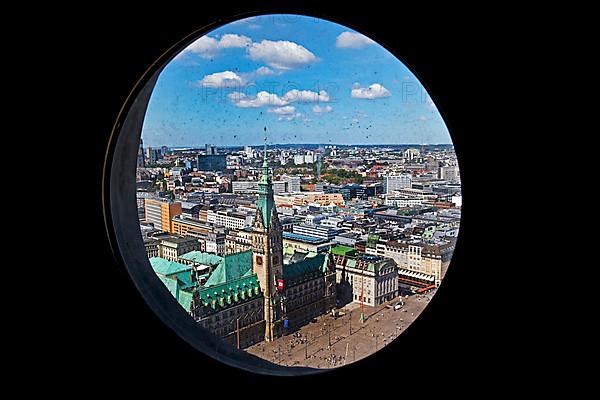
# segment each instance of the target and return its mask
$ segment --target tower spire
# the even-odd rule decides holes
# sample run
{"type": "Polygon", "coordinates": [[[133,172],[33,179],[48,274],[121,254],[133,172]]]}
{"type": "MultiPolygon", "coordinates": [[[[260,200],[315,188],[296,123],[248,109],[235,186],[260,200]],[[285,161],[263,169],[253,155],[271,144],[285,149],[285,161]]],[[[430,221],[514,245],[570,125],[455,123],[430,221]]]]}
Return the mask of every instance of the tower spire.
{"type": "Polygon", "coordinates": [[[263,161],[263,168],[266,167],[267,167],[267,128],[265,125],[264,130],[264,142],[263,161]]]}

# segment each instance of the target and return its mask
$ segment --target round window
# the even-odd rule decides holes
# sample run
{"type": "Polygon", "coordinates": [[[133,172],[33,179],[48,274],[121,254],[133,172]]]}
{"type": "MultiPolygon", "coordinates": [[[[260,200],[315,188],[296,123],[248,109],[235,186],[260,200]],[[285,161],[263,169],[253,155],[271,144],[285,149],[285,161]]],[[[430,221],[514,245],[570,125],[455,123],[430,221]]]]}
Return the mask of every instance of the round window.
{"type": "Polygon", "coordinates": [[[460,170],[449,132],[429,93],[411,70],[393,54],[366,35],[331,21],[298,15],[263,15],[234,21],[180,44],[180,51],[146,76],[116,127],[109,155],[107,188],[110,227],[114,232],[114,247],[146,301],[162,320],[195,348],[230,365],[265,374],[298,374],[319,372],[353,363],[389,345],[411,325],[434,295],[449,267],[459,230],[462,203],[460,170]],[[263,255],[271,254],[273,263],[263,264],[263,255]]]}

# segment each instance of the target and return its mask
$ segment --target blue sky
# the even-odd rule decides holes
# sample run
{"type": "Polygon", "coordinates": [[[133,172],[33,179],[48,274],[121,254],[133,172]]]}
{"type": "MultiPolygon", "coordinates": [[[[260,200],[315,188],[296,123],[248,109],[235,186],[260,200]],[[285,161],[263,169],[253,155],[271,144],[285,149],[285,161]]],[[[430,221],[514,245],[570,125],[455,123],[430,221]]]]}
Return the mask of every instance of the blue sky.
{"type": "Polygon", "coordinates": [[[394,144],[443,144],[452,143],[447,129],[433,102],[415,76],[397,59],[380,45],[344,26],[315,18],[292,15],[272,15],[248,18],[226,25],[209,33],[192,44],[170,62],[162,72],[153,91],[144,122],[142,136],[145,146],[199,146],[209,143],[219,146],[232,145],[257,145],[262,143],[263,126],[268,126],[269,143],[394,144]]]}

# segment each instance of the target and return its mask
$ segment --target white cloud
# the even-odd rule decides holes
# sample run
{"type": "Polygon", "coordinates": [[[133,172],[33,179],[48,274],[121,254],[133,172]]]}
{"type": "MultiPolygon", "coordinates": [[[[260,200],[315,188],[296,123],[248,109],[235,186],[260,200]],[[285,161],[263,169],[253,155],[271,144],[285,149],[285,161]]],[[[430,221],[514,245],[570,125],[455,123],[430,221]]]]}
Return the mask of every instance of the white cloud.
{"type": "Polygon", "coordinates": [[[264,106],[284,106],[289,103],[275,94],[272,94],[265,91],[261,91],[256,94],[256,96],[250,97],[243,93],[239,92],[234,92],[227,95],[228,98],[233,102],[235,106],[243,108],[256,108],[264,106]]]}
{"type": "Polygon", "coordinates": [[[283,98],[289,102],[302,102],[306,103],[315,102],[329,102],[330,100],[329,94],[325,90],[321,90],[319,93],[308,90],[302,90],[292,89],[285,94],[283,98]]]}
{"type": "Polygon", "coordinates": [[[240,76],[235,73],[231,71],[225,71],[207,75],[202,78],[198,83],[201,87],[239,87],[244,84],[244,80],[240,76]]]}
{"type": "Polygon", "coordinates": [[[320,105],[315,105],[314,107],[313,105],[312,111],[317,114],[330,113],[333,109],[331,106],[327,105],[323,107],[319,106],[320,105]]]}
{"type": "Polygon", "coordinates": [[[302,114],[297,112],[294,106],[282,106],[284,107],[271,108],[267,111],[273,113],[278,114],[278,120],[281,121],[285,120],[290,121],[301,116],[302,116],[302,114]]]}
{"type": "Polygon", "coordinates": [[[209,58],[214,57],[218,53],[220,49],[231,48],[243,48],[251,45],[252,41],[250,38],[243,35],[231,34],[225,34],[218,40],[209,36],[203,36],[188,46],[183,52],[191,52],[199,55],[204,58],[209,58]]]}
{"type": "Polygon", "coordinates": [[[217,40],[211,37],[207,36],[203,36],[188,46],[184,51],[188,51],[199,55],[205,58],[210,58],[214,56],[218,51],[219,46],[217,40]]]}
{"type": "Polygon", "coordinates": [[[220,48],[243,48],[249,46],[253,41],[248,37],[243,35],[231,34],[224,34],[220,39],[218,44],[220,48]]]}
{"type": "Polygon", "coordinates": [[[367,37],[359,33],[346,31],[337,36],[336,42],[336,47],[341,48],[351,48],[356,49],[361,48],[368,45],[375,44],[375,42],[367,37]]]}
{"type": "Polygon", "coordinates": [[[302,116],[302,114],[300,113],[296,113],[292,115],[280,116],[278,118],[279,121],[283,121],[285,120],[290,121],[302,116]]]}
{"type": "Polygon", "coordinates": [[[286,115],[295,114],[295,110],[296,110],[294,106],[282,106],[284,107],[272,108],[267,111],[270,112],[275,113],[281,115],[286,115]]]}
{"type": "Polygon", "coordinates": [[[351,92],[351,96],[352,98],[373,100],[374,99],[389,97],[391,96],[391,93],[382,85],[378,83],[373,83],[368,88],[354,87],[351,92]]]}
{"type": "Polygon", "coordinates": [[[258,68],[257,68],[255,72],[256,75],[261,76],[272,75],[276,73],[271,69],[265,66],[263,66],[258,68]]]}
{"type": "Polygon", "coordinates": [[[249,49],[249,57],[255,61],[262,61],[274,69],[287,70],[303,66],[311,63],[317,60],[316,56],[304,47],[293,42],[287,41],[277,41],[263,40],[259,43],[252,43],[249,49]]]}
{"type": "MultiPolygon", "coordinates": [[[[330,101],[329,95],[326,91],[322,90],[319,93],[308,90],[300,90],[294,89],[289,91],[280,97],[276,94],[263,91],[259,92],[256,96],[252,97],[240,92],[229,93],[228,97],[236,106],[244,108],[256,108],[264,106],[285,106],[291,103],[303,103],[326,102],[330,101]]],[[[228,82],[234,82],[234,78],[228,76],[228,82]]]]}

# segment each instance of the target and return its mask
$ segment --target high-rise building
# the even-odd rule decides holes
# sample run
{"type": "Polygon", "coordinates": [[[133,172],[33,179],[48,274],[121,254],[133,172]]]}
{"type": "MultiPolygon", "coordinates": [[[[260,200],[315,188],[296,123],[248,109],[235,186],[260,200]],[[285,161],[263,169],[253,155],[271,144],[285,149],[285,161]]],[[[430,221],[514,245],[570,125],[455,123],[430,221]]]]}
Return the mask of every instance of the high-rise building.
{"type": "Polygon", "coordinates": [[[205,147],[205,154],[208,155],[216,155],[217,153],[217,147],[213,145],[209,144],[206,144],[205,147]]]}
{"type": "Polygon", "coordinates": [[[245,150],[246,157],[251,158],[253,158],[253,151],[251,147],[249,146],[245,146],[244,152],[245,150]]]}
{"type": "Polygon", "coordinates": [[[390,174],[384,177],[384,183],[385,193],[389,194],[394,191],[406,188],[411,188],[412,184],[412,177],[410,173],[404,173],[400,174],[390,174]]]}
{"type": "Polygon", "coordinates": [[[406,159],[412,160],[416,158],[420,157],[420,152],[418,149],[412,148],[408,148],[410,149],[405,150],[403,154],[406,159]]]}
{"type": "Polygon", "coordinates": [[[294,155],[294,163],[295,165],[299,165],[304,164],[305,160],[304,155],[294,155]]]}
{"type": "Polygon", "coordinates": [[[137,168],[141,168],[145,166],[145,161],[143,145],[143,141],[144,140],[140,139],[140,145],[138,150],[137,161],[137,168]]]}
{"type": "Polygon", "coordinates": [[[146,222],[148,223],[152,223],[156,229],[171,233],[172,231],[172,219],[173,217],[182,213],[181,203],[162,199],[156,199],[144,198],[146,222]]]}
{"type": "Polygon", "coordinates": [[[213,154],[209,155],[197,155],[197,167],[198,171],[223,171],[227,168],[226,155],[222,154],[213,154]]]}
{"type": "Polygon", "coordinates": [[[160,158],[160,150],[156,148],[152,148],[150,146],[146,148],[146,158],[149,164],[155,164],[160,158]]]}
{"type": "Polygon", "coordinates": [[[439,178],[445,180],[453,182],[459,181],[460,177],[459,170],[457,166],[444,166],[439,168],[439,178]]]}
{"type": "Polygon", "coordinates": [[[297,176],[288,176],[284,179],[287,181],[287,192],[292,193],[300,192],[301,190],[301,177],[297,176]]]}

